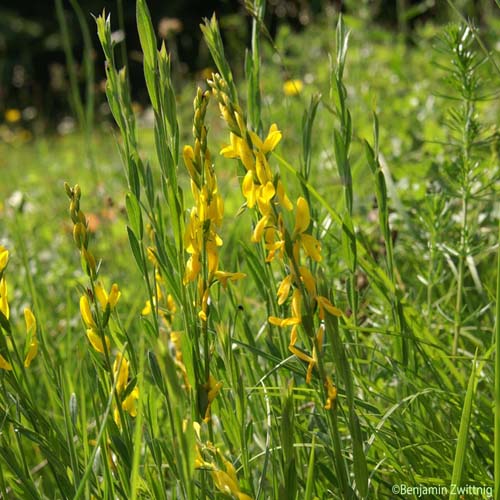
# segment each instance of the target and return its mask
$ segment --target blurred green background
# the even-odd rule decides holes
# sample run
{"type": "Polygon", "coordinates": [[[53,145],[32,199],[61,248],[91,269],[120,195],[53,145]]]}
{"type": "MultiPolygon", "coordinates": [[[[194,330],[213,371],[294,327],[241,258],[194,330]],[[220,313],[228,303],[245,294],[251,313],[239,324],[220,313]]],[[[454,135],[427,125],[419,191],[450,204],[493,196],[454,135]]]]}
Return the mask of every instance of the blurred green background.
{"type": "MultiPolygon", "coordinates": [[[[74,59],[77,84],[82,95],[87,84],[84,65],[85,55],[85,28],[88,34],[90,64],[93,71],[92,91],[97,119],[106,119],[109,114],[103,90],[104,66],[101,50],[98,46],[93,15],[99,14],[104,7],[111,16],[115,39],[118,43],[118,57],[127,58],[134,99],[138,104],[144,104],[146,100],[137,32],[135,25],[135,2],[130,0],[49,0],[45,1],[19,0],[2,0],[0,8],[0,121],[15,123],[20,122],[29,133],[26,137],[55,130],[63,133],[73,125],[71,118],[75,114],[69,93],[70,79],[68,73],[61,19],[65,21],[68,34],[67,41],[74,59]]],[[[159,37],[164,39],[172,56],[176,84],[180,87],[184,82],[204,75],[203,70],[211,66],[210,55],[201,40],[201,33],[198,27],[201,20],[215,12],[220,20],[228,56],[235,66],[236,73],[240,70],[251,24],[251,18],[243,0],[185,0],[170,1],[150,0],[148,3],[159,37]]],[[[449,3],[442,0],[286,0],[270,0],[267,5],[266,26],[274,40],[282,27],[298,32],[325,18],[325,13],[340,10],[374,29],[379,27],[402,36],[408,45],[412,45],[420,28],[428,23],[442,24],[454,19],[454,12],[449,3]]],[[[493,0],[463,0],[453,2],[459,11],[483,26],[496,21],[498,13],[493,0]]]]}

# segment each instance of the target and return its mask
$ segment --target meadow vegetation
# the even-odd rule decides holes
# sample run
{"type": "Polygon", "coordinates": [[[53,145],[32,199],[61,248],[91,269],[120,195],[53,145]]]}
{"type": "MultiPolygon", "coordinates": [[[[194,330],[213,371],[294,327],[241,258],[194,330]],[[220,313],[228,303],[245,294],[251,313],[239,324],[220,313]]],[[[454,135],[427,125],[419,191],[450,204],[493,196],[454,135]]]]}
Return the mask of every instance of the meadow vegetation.
{"type": "Polygon", "coordinates": [[[145,0],[137,0],[137,26],[143,52],[144,75],[154,121],[148,122],[131,99],[127,71],[117,66],[111,34],[114,13],[97,16],[96,27],[106,60],[106,94],[113,123],[95,125],[95,130],[26,142],[18,123],[0,131],[8,139],[0,150],[0,498],[288,499],[415,498],[393,487],[427,486],[427,498],[458,498],[451,485],[474,488],[475,498],[500,498],[500,353],[494,349],[499,339],[499,184],[498,85],[500,73],[489,35],[462,17],[448,26],[424,25],[416,29],[413,46],[400,36],[328,10],[321,21],[296,34],[284,25],[271,41],[263,23],[265,1],[247,2],[253,28],[245,58],[233,69],[227,60],[217,18],[203,20],[201,30],[214,64],[198,79],[174,86],[168,49],[157,41],[145,0]]]}

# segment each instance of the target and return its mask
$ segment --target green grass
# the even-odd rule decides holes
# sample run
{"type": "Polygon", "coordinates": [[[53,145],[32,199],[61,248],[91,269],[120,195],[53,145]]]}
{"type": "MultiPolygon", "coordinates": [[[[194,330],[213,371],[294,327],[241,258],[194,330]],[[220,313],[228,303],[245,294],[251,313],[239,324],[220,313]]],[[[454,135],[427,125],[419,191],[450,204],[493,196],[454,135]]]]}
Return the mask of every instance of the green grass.
{"type": "MultiPolygon", "coordinates": [[[[293,316],[290,298],[278,305],[276,289],[295,264],[285,244],[284,262],[266,263],[264,246],[249,241],[261,210],[245,208],[240,186],[246,172],[241,162],[217,154],[230,138],[213,95],[205,112],[195,118],[196,137],[200,142],[204,125],[225,210],[220,233],[219,269],[248,275],[228,285],[213,284],[207,322],[198,315],[203,300],[195,283],[182,282],[188,255],[184,235],[190,209],[196,203],[182,156],[183,146],[192,144],[194,81],[172,89],[167,55],[158,56],[144,1],[139,0],[138,17],[148,87],[157,116],[157,132],[145,126],[135,132],[127,86],[114,69],[104,21],[98,26],[108,61],[111,104],[121,130],[97,124],[89,146],[87,134],[38,138],[29,144],[0,144],[0,243],[11,251],[7,270],[12,337],[19,352],[24,342],[23,308],[30,305],[37,317],[40,352],[28,369],[17,360],[4,321],[0,349],[11,356],[14,372],[0,370],[0,498],[239,498],[349,498],[416,498],[416,493],[398,496],[395,485],[449,488],[427,498],[451,498],[451,484],[490,488],[472,498],[493,498],[493,485],[499,483],[498,450],[493,438],[493,409],[498,413],[498,363],[494,345],[498,334],[498,189],[499,183],[498,100],[493,98],[500,77],[488,55],[482,65],[474,65],[485,56],[475,37],[458,29],[428,26],[417,29],[414,46],[405,46],[399,37],[350,17],[344,20],[351,30],[343,72],[335,43],[336,17],[329,16],[298,34],[282,26],[273,46],[257,35],[263,3],[257,1],[254,38],[246,69],[227,67],[214,23],[204,33],[232,106],[239,105],[261,138],[275,122],[284,138],[268,158],[273,174],[278,174],[295,209],[291,213],[275,205],[292,240],[298,196],[308,199],[313,223],[305,231],[321,240],[323,261],[301,258],[315,278],[317,290],[345,313],[340,318],[326,313],[324,345],[317,343],[318,309],[301,282],[293,285],[303,296],[302,317],[296,348],[318,360],[310,383],[305,382],[308,363],[288,350],[290,329],[271,325],[267,318],[293,316]],[[79,312],[79,297],[97,284],[96,276],[80,263],[63,182],[81,186],[80,208],[88,218],[89,243],[84,245],[100,264],[98,274],[106,290],[118,282],[122,295],[114,311],[93,307],[99,336],[110,336],[110,352],[97,353],[89,344],[79,312]],[[146,253],[153,245],[163,294],[172,293],[178,306],[171,325],[160,318],[167,305],[157,296],[155,270],[146,253]],[[131,363],[126,387],[119,388],[111,367],[118,351],[131,363]],[[137,416],[131,417],[119,404],[138,386],[137,416]],[[294,77],[305,82],[300,95],[285,96],[282,83],[294,77]],[[140,315],[146,301],[156,299],[161,308],[150,316],[140,315]],[[233,464],[238,480],[231,493],[222,491],[232,473],[233,464]],[[328,410],[328,379],[337,387],[337,397],[328,410]],[[223,385],[212,401],[208,374],[223,385]],[[452,52],[460,36],[470,52],[452,52]],[[212,419],[202,423],[210,401],[212,419]],[[118,404],[121,426],[112,418],[118,404]],[[309,133],[302,119],[309,109],[309,133]],[[172,332],[181,332],[179,346],[172,332]],[[353,122],[350,136],[347,110],[353,122]]],[[[337,26],[338,40],[344,40],[342,24],[337,26]]]]}

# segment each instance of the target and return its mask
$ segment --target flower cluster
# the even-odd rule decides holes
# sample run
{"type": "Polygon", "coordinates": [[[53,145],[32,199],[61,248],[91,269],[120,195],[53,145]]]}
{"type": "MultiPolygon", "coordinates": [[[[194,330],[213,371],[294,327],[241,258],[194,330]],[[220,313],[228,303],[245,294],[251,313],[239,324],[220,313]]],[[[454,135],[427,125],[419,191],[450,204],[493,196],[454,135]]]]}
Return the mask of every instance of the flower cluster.
{"type": "MultiPolygon", "coordinates": [[[[212,478],[217,489],[226,495],[230,495],[240,500],[252,500],[252,497],[241,491],[235,467],[231,462],[224,457],[219,448],[215,448],[210,442],[203,443],[201,439],[201,425],[194,421],[193,425],[196,437],[195,460],[195,468],[209,471],[212,478]],[[214,463],[214,457],[216,461],[224,465],[224,470],[214,463]],[[202,454],[211,456],[206,458],[202,454]]],[[[186,420],[185,425],[188,425],[186,420]]]]}
{"type": "MultiPolygon", "coordinates": [[[[115,282],[108,293],[101,281],[97,281],[98,273],[95,259],[89,248],[89,239],[88,222],[80,206],[81,190],[78,184],[72,188],[65,182],[65,189],[70,201],[70,215],[74,224],[73,231],[73,236],[75,243],[81,254],[82,262],[90,280],[91,289],[82,294],[79,301],[80,313],[85,327],[88,340],[93,349],[104,356],[110,366],[111,341],[109,335],[106,334],[111,314],[115,309],[121,295],[119,288],[115,282]]],[[[125,399],[121,400],[121,396],[127,384],[129,371],[129,362],[118,352],[113,367],[113,376],[116,381],[116,391],[117,397],[121,402],[122,409],[126,411],[132,416],[136,416],[135,403],[139,396],[139,390],[137,386],[127,393],[125,399]]],[[[119,411],[115,404],[115,422],[120,426],[119,411]]]]}
{"type": "MultiPolygon", "coordinates": [[[[26,329],[26,337],[24,351],[24,367],[28,368],[38,352],[37,326],[35,317],[31,309],[25,307],[24,314],[26,329]]],[[[10,315],[10,309],[8,299],[8,287],[5,272],[9,259],[9,251],[4,247],[0,245],[0,313],[2,316],[0,324],[4,328],[9,325],[10,315]]],[[[0,353],[0,369],[8,371],[12,371],[12,364],[0,353]]],[[[6,343],[3,348],[7,348],[6,343]]]]}
{"type": "Polygon", "coordinates": [[[280,142],[282,135],[276,124],[272,124],[265,139],[261,139],[255,132],[249,129],[241,108],[230,99],[226,83],[219,75],[215,74],[209,84],[218,101],[221,113],[230,131],[230,143],[220,151],[223,156],[240,160],[246,171],[242,184],[242,191],[248,208],[256,207],[260,217],[253,230],[252,240],[255,244],[263,241],[267,253],[266,262],[271,262],[276,259],[282,263],[288,274],[281,282],[277,290],[278,304],[283,305],[291,297],[291,316],[284,318],[269,316],[269,322],[280,327],[292,327],[290,338],[289,350],[299,358],[308,363],[306,382],[311,380],[313,367],[317,364],[318,354],[323,342],[325,312],[337,316],[341,316],[341,311],[332,304],[328,298],[318,294],[316,280],[307,264],[306,258],[319,263],[322,259],[320,242],[310,233],[311,219],[308,201],[303,197],[298,198],[295,209],[295,222],[293,232],[288,230],[284,221],[283,210],[293,211],[294,207],[287,195],[279,176],[273,174],[269,162],[269,156],[280,142]],[[311,340],[312,348],[311,355],[296,347],[300,325],[304,326],[304,331],[311,340]]]}

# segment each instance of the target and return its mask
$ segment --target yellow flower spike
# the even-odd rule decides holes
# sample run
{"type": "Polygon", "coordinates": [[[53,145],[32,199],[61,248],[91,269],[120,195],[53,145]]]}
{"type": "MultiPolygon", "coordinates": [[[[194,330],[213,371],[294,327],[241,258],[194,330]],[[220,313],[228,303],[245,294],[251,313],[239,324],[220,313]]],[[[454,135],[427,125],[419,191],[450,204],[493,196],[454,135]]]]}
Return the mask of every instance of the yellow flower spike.
{"type": "Polygon", "coordinates": [[[127,386],[129,371],[129,364],[126,358],[121,355],[123,354],[118,353],[114,362],[113,367],[113,372],[114,376],[117,380],[116,385],[116,390],[118,394],[122,393],[127,386]]]}
{"type": "MultiPolygon", "coordinates": [[[[100,336],[94,328],[89,328],[86,332],[88,339],[95,351],[100,352],[98,353],[104,354],[104,346],[102,340],[100,336]]],[[[108,337],[109,336],[105,336],[105,340],[108,353],[110,349],[110,341],[108,337]]]]}
{"type": "Polygon", "coordinates": [[[9,258],[9,251],[4,247],[0,245],[0,273],[3,272],[7,265],[9,258]]]}
{"type": "Polygon", "coordinates": [[[83,320],[85,324],[88,328],[97,328],[96,324],[92,315],[89,301],[87,295],[82,295],[80,299],[80,312],[83,320]]]}
{"type": "Polygon", "coordinates": [[[299,95],[303,89],[304,85],[301,79],[294,79],[292,80],[288,80],[284,82],[283,87],[283,91],[285,95],[291,97],[299,95]]]}
{"type": "Polygon", "coordinates": [[[216,271],[214,275],[215,279],[216,279],[220,282],[224,289],[228,288],[227,287],[227,282],[230,281],[235,281],[240,279],[244,279],[246,276],[246,274],[241,272],[232,272],[220,271],[216,271]]]}
{"type": "Polygon", "coordinates": [[[28,347],[24,363],[24,367],[28,368],[33,360],[37,354],[38,350],[38,343],[36,335],[36,319],[33,313],[29,308],[25,308],[24,313],[27,335],[27,345],[28,347]]]}
{"type": "Polygon", "coordinates": [[[12,366],[0,353],[0,369],[7,371],[11,371],[12,370],[12,366]]]}
{"type": "Polygon", "coordinates": [[[8,320],[10,315],[10,310],[8,302],[8,290],[7,281],[4,275],[0,281],[0,313],[1,311],[7,320],[8,320]]]}
{"type": "Polygon", "coordinates": [[[264,231],[269,220],[269,216],[265,215],[259,221],[256,225],[252,235],[251,240],[253,243],[257,243],[261,241],[264,231]]]}
{"type": "Polygon", "coordinates": [[[124,400],[122,403],[122,408],[129,413],[131,417],[137,417],[137,401],[139,398],[139,389],[137,384],[130,393],[124,400]]]}
{"type": "Polygon", "coordinates": [[[286,194],[284,187],[281,181],[282,180],[278,180],[277,187],[276,192],[277,190],[278,199],[282,207],[289,211],[293,210],[293,205],[292,203],[286,194]]]}
{"type": "Polygon", "coordinates": [[[306,231],[310,224],[310,213],[308,204],[306,199],[300,196],[297,201],[297,207],[294,232],[296,234],[300,234],[306,231]]]}
{"type": "Polygon", "coordinates": [[[333,305],[326,297],[322,296],[316,296],[316,300],[319,306],[319,318],[324,321],[325,317],[325,310],[332,315],[339,317],[342,316],[342,311],[333,305]]]}
{"type": "Polygon", "coordinates": [[[292,281],[292,275],[287,275],[282,281],[279,286],[277,293],[278,300],[278,304],[281,305],[287,300],[289,294],[292,281]]]}

